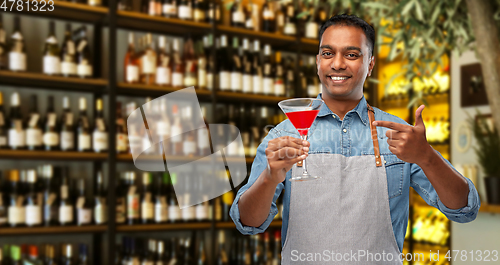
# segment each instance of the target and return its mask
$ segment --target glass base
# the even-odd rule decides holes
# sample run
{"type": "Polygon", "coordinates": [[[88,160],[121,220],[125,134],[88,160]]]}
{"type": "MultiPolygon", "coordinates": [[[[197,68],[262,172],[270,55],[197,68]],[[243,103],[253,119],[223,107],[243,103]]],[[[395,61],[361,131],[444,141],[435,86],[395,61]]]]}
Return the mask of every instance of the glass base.
{"type": "Polygon", "coordinates": [[[306,181],[319,179],[321,177],[313,176],[312,176],[308,174],[303,174],[305,175],[300,175],[295,177],[291,177],[290,180],[291,181],[298,181],[296,182],[302,181],[306,181]]]}

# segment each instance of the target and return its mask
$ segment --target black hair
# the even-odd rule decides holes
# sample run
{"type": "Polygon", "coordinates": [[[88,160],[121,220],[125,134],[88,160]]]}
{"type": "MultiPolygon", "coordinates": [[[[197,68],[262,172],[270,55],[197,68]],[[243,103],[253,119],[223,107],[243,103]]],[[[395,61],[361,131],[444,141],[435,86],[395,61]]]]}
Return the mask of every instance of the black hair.
{"type": "Polygon", "coordinates": [[[368,46],[372,56],[374,51],[375,39],[375,32],[374,27],[362,19],[354,15],[342,14],[333,16],[322,25],[319,32],[319,40],[321,41],[322,36],[325,30],[329,27],[335,25],[349,26],[353,26],[362,29],[368,41],[368,46]]]}

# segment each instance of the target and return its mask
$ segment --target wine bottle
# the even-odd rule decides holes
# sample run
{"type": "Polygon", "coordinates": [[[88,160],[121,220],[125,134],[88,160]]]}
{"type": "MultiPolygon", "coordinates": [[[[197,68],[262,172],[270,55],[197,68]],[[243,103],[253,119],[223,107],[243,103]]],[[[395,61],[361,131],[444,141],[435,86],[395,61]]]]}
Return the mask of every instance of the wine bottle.
{"type": "Polygon", "coordinates": [[[315,65],[316,67],[315,57],[309,57],[308,64],[308,73],[307,78],[308,76],[307,87],[307,91],[308,97],[316,97],[320,91],[318,91],[319,81],[316,72],[315,65]]]}
{"type": "Polygon", "coordinates": [[[275,53],[275,59],[276,65],[275,63],[274,90],[274,95],[277,96],[284,96],[285,94],[284,75],[284,71],[283,66],[281,62],[281,51],[280,53],[279,51],[275,53]]]}
{"type": "Polygon", "coordinates": [[[100,6],[102,5],[102,1],[100,0],[87,0],[88,5],[93,6],[100,6]]]}
{"type": "Polygon", "coordinates": [[[228,256],[226,251],[225,240],[224,231],[219,231],[218,240],[218,252],[216,264],[219,265],[229,265],[229,263],[228,256]]]}
{"type": "Polygon", "coordinates": [[[263,90],[262,85],[263,78],[262,65],[260,57],[261,57],[260,50],[260,44],[259,40],[254,40],[253,47],[252,68],[252,91],[254,94],[258,94],[262,93],[263,90]]]}
{"type": "Polygon", "coordinates": [[[146,48],[141,58],[141,83],[148,85],[154,84],[156,80],[156,72],[157,58],[156,53],[153,47],[154,47],[152,36],[149,32],[146,36],[146,48]]]}
{"type": "Polygon", "coordinates": [[[193,20],[196,22],[205,22],[206,20],[206,8],[207,8],[205,0],[193,0],[193,20]]]}
{"type": "Polygon", "coordinates": [[[310,6],[309,13],[307,17],[307,21],[305,25],[305,38],[313,39],[317,39],[318,37],[319,30],[319,26],[316,19],[317,13],[315,10],[314,6],[310,6]]]}
{"type": "Polygon", "coordinates": [[[37,102],[37,95],[31,95],[30,100],[30,112],[27,124],[26,133],[26,145],[29,150],[38,150],[42,149],[42,143],[43,145],[42,136],[41,119],[38,111],[37,102]]]}
{"type": "Polygon", "coordinates": [[[122,115],[122,106],[121,102],[116,102],[116,152],[119,153],[127,153],[128,151],[128,139],[127,134],[128,136],[127,127],[125,121],[125,120],[122,115]]]}
{"type": "Polygon", "coordinates": [[[170,131],[171,139],[170,137],[171,146],[170,150],[172,155],[182,155],[183,151],[183,139],[182,134],[183,130],[181,120],[181,114],[179,108],[177,104],[172,105],[172,113],[173,123],[171,127],[171,133],[170,131]]]}
{"type": "Polygon", "coordinates": [[[204,265],[208,264],[207,257],[205,249],[205,246],[203,238],[200,238],[198,249],[196,265],[204,265]]]}
{"type": "Polygon", "coordinates": [[[275,11],[275,32],[279,34],[283,34],[284,33],[285,19],[286,12],[285,7],[282,2],[276,4],[278,5],[275,11]]]}
{"type": "Polygon", "coordinates": [[[86,198],[85,185],[85,179],[81,178],[77,180],[77,197],[75,203],[77,225],[81,226],[83,225],[87,225],[91,224],[92,220],[92,214],[93,210],[88,199],[86,198]]]}
{"type": "Polygon", "coordinates": [[[243,5],[240,0],[235,0],[237,1],[234,1],[232,6],[231,9],[231,26],[240,28],[244,28],[246,19],[243,5]]]}
{"type": "Polygon", "coordinates": [[[177,180],[175,172],[171,174],[169,174],[170,184],[169,182],[167,186],[169,190],[168,194],[168,218],[170,223],[172,223],[179,222],[181,218],[181,213],[174,188],[174,184],[175,185],[177,180]]]}
{"type": "Polygon", "coordinates": [[[252,80],[253,82],[252,73],[252,60],[253,58],[251,53],[249,49],[250,49],[250,44],[248,39],[244,37],[243,42],[242,50],[243,52],[241,59],[242,67],[242,92],[245,93],[251,93],[253,88],[253,87],[252,80]]]}
{"type": "Polygon", "coordinates": [[[284,5],[285,14],[284,19],[285,17],[283,33],[286,35],[295,36],[297,32],[296,26],[297,20],[296,22],[296,17],[295,8],[293,3],[292,0],[285,0],[284,5]]]}
{"type": "Polygon", "coordinates": [[[141,265],[155,265],[156,244],[156,240],[150,239],[144,242],[144,253],[142,258],[141,265]],[[147,249],[146,247],[147,244],[147,249]]]}
{"type": "Polygon", "coordinates": [[[274,240],[275,240],[274,245],[274,253],[272,263],[272,265],[280,265],[281,263],[281,233],[278,229],[275,233],[274,240]]]}
{"type": "Polygon", "coordinates": [[[152,181],[152,177],[151,173],[145,172],[144,172],[142,176],[142,181],[141,204],[141,219],[142,223],[146,224],[153,223],[154,221],[154,206],[153,202],[152,181]]]}
{"type": "Polygon", "coordinates": [[[95,125],[94,130],[92,136],[92,141],[93,139],[92,145],[95,152],[106,152],[108,149],[108,133],[104,118],[103,111],[103,102],[101,98],[96,99],[96,110],[95,125]]]}
{"type": "Polygon", "coordinates": [[[171,61],[170,47],[168,44],[165,36],[160,36],[158,42],[159,42],[157,54],[156,82],[156,84],[164,86],[171,85],[171,74],[172,76],[171,61]]]}
{"type": "Polygon", "coordinates": [[[87,111],[86,113],[87,108],[86,99],[82,96],[79,100],[79,107],[80,113],[77,126],[77,145],[78,151],[83,152],[90,151],[92,148],[91,142],[90,127],[89,120],[87,116],[87,111]]]}
{"type": "Polygon", "coordinates": [[[209,91],[213,90],[214,82],[214,77],[215,61],[214,57],[212,53],[213,39],[213,35],[208,35],[206,39],[204,37],[203,49],[206,56],[207,63],[205,64],[207,65],[206,70],[206,87],[209,91]]]}
{"type": "Polygon", "coordinates": [[[250,144],[251,140],[250,125],[248,121],[251,121],[250,112],[248,109],[244,104],[241,104],[240,109],[240,116],[241,114],[240,122],[238,126],[239,129],[241,134],[241,138],[243,143],[243,152],[246,156],[250,156],[250,144]]]}
{"type": "Polygon", "coordinates": [[[232,91],[237,92],[241,92],[242,88],[242,65],[239,50],[238,38],[237,37],[233,37],[233,45],[231,51],[231,77],[230,75],[231,84],[230,86],[232,91]]]}
{"type": "Polygon", "coordinates": [[[249,30],[257,30],[257,28],[255,26],[257,21],[254,21],[259,18],[253,16],[253,13],[257,13],[257,5],[255,4],[249,3],[245,8],[244,6],[245,22],[245,28],[249,30]],[[255,10],[256,12],[253,11],[255,10]]]}
{"type": "Polygon", "coordinates": [[[207,107],[202,105],[201,109],[202,113],[203,123],[205,124],[205,128],[203,129],[198,129],[197,132],[197,137],[198,155],[201,156],[207,156],[211,154],[210,139],[209,130],[209,126],[207,122],[207,107]]]}
{"type": "Polygon", "coordinates": [[[262,8],[262,31],[267,32],[275,32],[275,19],[274,12],[272,8],[272,3],[271,5],[270,0],[266,0],[262,8]]]}
{"type": "Polygon", "coordinates": [[[175,87],[183,87],[184,77],[184,70],[185,72],[184,62],[180,54],[180,44],[178,39],[173,39],[173,44],[172,66],[171,68],[173,72],[172,75],[172,86],[175,87]]]}
{"type": "Polygon", "coordinates": [[[73,259],[74,254],[73,251],[73,246],[70,244],[63,244],[61,254],[62,252],[61,259],[61,265],[73,265],[75,264],[73,259]]]}
{"type": "Polygon", "coordinates": [[[132,6],[132,1],[130,0],[119,0],[117,4],[117,9],[121,11],[132,11],[133,7],[132,6]]]}
{"type": "MultiPolygon", "coordinates": [[[[227,222],[229,221],[229,212],[234,199],[234,192],[232,191],[231,191],[224,193],[222,196],[222,221],[227,222]]],[[[229,172],[227,169],[227,173],[229,177],[229,172]]]]}
{"type": "Polygon", "coordinates": [[[165,265],[167,264],[165,254],[165,244],[163,241],[159,240],[157,246],[156,250],[157,250],[155,261],[154,265],[165,265]]]}
{"type": "Polygon", "coordinates": [[[115,185],[115,209],[116,213],[115,217],[115,221],[117,224],[121,224],[125,223],[126,219],[126,195],[125,191],[127,187],[126,186],[126,182],[125,178],[126,174],[122,173],[117,181],[115,185]]]}
{"type": "Polygon", "coordinates": [[[24,259],[23,262],[24,262],[23,265],[42,265],[44,264],[40,258],[39,259],[39,254],[38,247],[34,245],[30,245],[29,248],[29,255],[28,259],[24,259]]]}
{"type": "Polygon", "coordinates": [[[10,119],[10,126],[8,130],[8,144],[10,148],[16,150],[25,148],[25,132],[23,120],[21,111],[20,106],[20,97],[18,93],[14,92],[11,96],[11,107],[9,121],[10,119]]]}
{"type": "Polygon", "coordinates": [[[17,15],[14,18],[14,28],[13,33],[11,36],[11,41],[9,47],[9,71],[27,71],[27,61],[26,48],[23,36],[21,32],[21,28],[20,19],[17,15]]]}
{"type": "Polygon", "coordinates": [[[162,10],[163,12],[163,16],[169,18],[176,18],[177,16],[177,0],[163,0],[162,10]]]}
{"type": "Polygon", "coordinates": [[[25,218],[24,199],[24,195],[21,191],[21,186],[19,180],[19,171],[15,169],[14,170],[10,170],[9,175],[9,185],[10,183],[8,198],[8,224],[12,227],[19,227],[25,225],[25,218]]]}
{"type": "Polygon", "coordinates": [[[265,95],[269,95],[273,93],[274,92],[274,88],[273,65],[271,54],[271,46],[267,43],[264,47],[264,51],[263,70],[263,92],[265,95]]]}
{"type": "Polygon", "coordinates": [[[284,82],[285,88],[285,96],[291,98],[295,97],[295,86],[296,88],[295,79],[296,81],[295,76],[294,68],[295,66],[294,59],[290,57],[287,57],[286,60],[284,68],[284,74],[285,78],[284,82]]]}
{"type": "Polygon", "coordinates": [[[54,21],[49,21],[49,34],[45,42],[44,50],[42,55],[43,57],[43,73],[49,75],[56,75],[60,74],[60,58],[59,56],[60,52],[57,39],[55,35],[55,26],[54,21]]]}
{"type": "Polygon", "coordinates": [[[125,53],[124,66],[125,72],[124,81],[128,83],[138,83],[139,81],[139,68],[137,59],[137,55],[135,50],[134,41],[134,33],[130,32],[129,31],[128,38],[128,48],[126,54],[125,53]]]}
{"type": "Polygon", "coordinates": [[[192,4],[191,0],[179,0],[178,12],[178,16],[180,19],[187,20],[193,20],[193,13],[192,4]]]}
{"type": "Polygon", "coordinates": [[[227,36],[223,34],[220,38],[220,47],[218,50],[218,56],[217,60],[218,64],[219,84],[219,89],[223,91],[231,89],[231,60],[229,56],[228,47],[227,36]]]}
{"type": "Polygon", "coordinates": [[[20,247],[16,245],[12,245],[11,247],[10,245],[10,254],[11,260],[9,264],[10,265],[21,265],[21,252],[20,247]]]}
{"type": "Polygon", "coordinates": [[[60,139],[61,145],[60,147],[62,151],[72,151],[76,148],[74,148],[75,136],[73,118],[73,113],[71,112],[70,105],[69,97],[65,96],[63,99],[63,113],[61,119],[61,124],[60,139]]]}
{"type": "Polygon", "coordinates": [[[82,78],[89,78],[93,76],[93,71],[91,59],[90,47],[89,43],[87,39],[87,31],[85,25],[79,30],[80,34],[80,38],[76,47],[77,65],[77,75],[82,78]]]}
{"type": "Polygon", "coordinates": [[[262,259],[262,263],[265,264],[271,264],[272,262],[272,258],[273,254],[270,248],[270,239],[269,232],[265,232],[264,235],[264,243],[262,259]]]}
{"type": "Polygon", "coordinates": [[[7,206],[5,202],[6,200],[4,185],[4,181],[2,172],[0,170],[0,227],[7,225],[7,206]]]}
{"type": "Polygon", "coordinates": [[[55,249],[54,245],[50,244],[46,244],[48,245],[45,245],[45,253],[44,264],[47,265],[56,265],[57,263],[55,260],[55,249]]]}
{"type": "Polygon", "coordinates": [[[136,179],[136,173],[132,171],[126,173],[127,188],[126,201],[127,210],[126,208],[127,224],[131,225],[139,223],[140,215],[140,200],[139,193],[137,187],[135,183],[136,179]]]}
{"type": "Polygon", "coordinates": [[[61,49],[60,58],[61,66],[61,74],[66,77],[71,76],[75,76],[77,72],[76,67],[76,53],[75,44],[72,39],[72,35],[71,24],[67,23],[66,28],[64,40],[61,49]]]}
{"type": "Polygon", "coordinates": [[[0,92],[0,149],[8,148],[7,147],[7,131],[5,119],[6,116],[5,115],[3,107],[3,94],[4,93],[0,92]]]}
{"type": "Polygon", "coordinates": [[[73,204],[69,196],[69,182],[67,174],[67,168],[61,168],[61,183],[60,190],[59,213],[59,224],[63,226],[68,225],[72,225],[74,217],[73,209],[73,204]]]}
{"type": "Polygon", "coordinates": [[[30,227],[38,226],[42,224],[42,207],[41,209],[42,201],[42,195],[36,186],[37,180],[36,170],[28,170],[27,175],[28,191],[24,205],[26,221],[26,225],[30,227]]]}
{"type": "Polygon", "coordinates": [[[58,150],[60,142],[59,135],[59,125],[57,119],[57,115],[54,108],[54,99],[53,95],[48,97],[48,102],[46,115],[44,123],[45,123],[44,129],[43,140],[44,150],[49,151],[58,150]]]}
{"type": "Polygon", "coordinates": [[[156,0],[149,0],[148,4],[148,8],[147,13],[148,14],[151,16],[156,16],[157,14],[156,0]]]}
{"type": "Polygon", "coordinates": [[[184,45],[184,49],[183,60],[185,63],[184,78],[183,82],[185,87],[194,86],[197,84],[197,59],[194,50],[194,46],[193,41],[191,37],[188,37],[185,42],[184,45]]]}
{"type": "Polygon", "coordinates": [[[203,90],[207,88],[207,57],[204,50],[203,46],[205,41],[208,41],[208,36],[204,36],[203,41],[199,41],[195,43],[195,56],[197,59],[197,78],[196,76],[197,84],[197,89],[201,89],[203,90]]]}
{"type": "Polygon", "coordinates": [[[106,224],[108,219],[107,206],[106,199],[106,194],[104,188],[104,182],[102,170],[97,172],[96,181],[96,186],[94,198],[94,205],[93,210],[94,222],[97,226],[98,225],[106,224]]]}
{"type": "Polygon", "coordinates": [[[168,176],[167,172],[162,174],[158,174],[156,186],[155,198],[154,207],[154,219],[155,223],[164,223],[168,221],[168,207],[167,200],[166,185],[168,182],[168,176]]]}
{"type": "Polygon", "coordinates": [[[77,265],[86,265],[90,264],[88,254],[88,247],[86,244],[80,243],[79,246],[79,253],[77,265]]]}
{"type": "Polygon", "coordinates": [[[50,226],[58,224],[58,194],[56,186],[58,184],[56,180],[56,173],[58,173],[57,176],[59,178],[60,168],[56,168],[57,172],[52,165],[43,165],[42,168],[42,176],[44,180],[43,203],[43,221],[45,226],[50,226]]]}
{"type": "Polygon", "coordinates": [[[259,236],[260,235],[253,235],[251,236],[252,246],[252,264],[261,264],[262,260],[262,247],[260,243],[259,236]]]}
{"type": "Polygon", "coordinates": [[[0,14],[0,70],[2,70],[7,69],[8,65],[7,54],[8,48],[7,50],[6,39],[6,35],[5,31],[3,27],[3,18],[1,12],[0,14]]]}

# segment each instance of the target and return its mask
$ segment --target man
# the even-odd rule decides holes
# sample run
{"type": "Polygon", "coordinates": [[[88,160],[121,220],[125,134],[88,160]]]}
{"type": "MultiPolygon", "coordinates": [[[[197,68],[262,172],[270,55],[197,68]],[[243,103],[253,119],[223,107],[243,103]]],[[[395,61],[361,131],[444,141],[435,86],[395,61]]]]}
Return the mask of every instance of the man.
{"type": "Polygon", "coordinates": [[[251,171],[248,183],[240,189],[233,203],[230,214],[239,231],[245,234],[263,233],[278,211],[275,203],[283,189],[282,264],[325,264],[334,261],[340,264],[352,263],[367,264],[401,264],[401,254],[409,215],[409,188],[413,187],[428,204],[438,209],[451,220],[462,223],[475,220],[480,204],[478,194],[472,182],[462,176],[427,143],[422,115],[423,105],[416,110],[416,121],[414,126],[407,124],[404,120],[369,106],[363,96],[363,84],[372,71],[375,61],[373,54],[375,33],[373,27],[355,16],[339,15],[329,19],[320,29],[320,46],[317,61],[318,75],[322,84],[322,93],[317,97],[325,101],[310,131],[308,141],[300,140],[293,125],[287,119],[272,129],[259,147],[251,171]],[[301,182],[289,181],[291,176],[301,172],[300,162],[307,157],[308,172],[320,179],[301,182]]]}

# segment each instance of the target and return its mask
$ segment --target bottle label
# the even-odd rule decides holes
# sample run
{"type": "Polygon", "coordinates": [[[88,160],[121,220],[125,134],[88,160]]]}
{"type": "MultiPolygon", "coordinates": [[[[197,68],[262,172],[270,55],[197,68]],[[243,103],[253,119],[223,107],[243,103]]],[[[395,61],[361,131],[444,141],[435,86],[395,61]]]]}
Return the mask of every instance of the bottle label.
{"type": "Polygon", "coordinates": [[[9,52],[9,70],[14,71],[26,71],[27,61],[26,55],[25,53],[17,52],[9,52]]]}
{"type": "Polygon", "coordinates": [[[87,208],[78,208],[77,210],[78,220],[78,224],[90,224],[92,220],[92,210],[87,208]]]}
{"type": "Polygon", "coordinates": [[[206,75],[207,80],[206,81],[207,86],[206,84],[208,90],[213,90],[213,74],[210,72],[209,71],[206,75]]]}
{"type": "Polygon", "coordinates": [[[233,143],[234,144],[231,144],[225,148],[225,151],[227,151],[227,155],[232,156],[234,156],[238,154],[239,147],[238,145],[233,143]]]}
{"type": "Polygon", "coordinates": [[[69,223],[73,222],[73,206],[69,205],[63,205],[59,207],[59,222],[62,223],[69,223]]]}
{"type": "Polygon", "coordinates": [[[222,90],[230,90],[231,86],[231,76],[229,72],[225,71],[221,71],[219,74],[220,83],[219,85],[219,89],[222,90]]]}
{"type": "Polygon", "coordinates": [[[183,78],[183,73],[175,72],[172,75],[172,86],[177,87],[181,87],[183,86],[184,76],[183,78]]]}
{"type": "Polygon", "coordinates": [[[24,207],[16,206],[9,206],[8,209],[8,223],[12,225],[13,224],[24,224],[26,219],[25,218],[25,211],[24,207]]]}
{"type": "Polygon", "coordinates": [[[189,141],[187,140],[183,142],[183,151],[184,155],[196,154],[196,143],[193,141],[189,141]]]}
{"type": "Polygon", "coordinates": [[[296,33],[296,25],[293,23],[286,23],[284,27],[284,34],[289,35],[295,35],[296,33]]]}
{"type": "Polygon", "coordinates": [[[69,150],[74,149],[74,132],[68,131],[62,131],[61,134],[61,149],[64,150],[69,150]]]}
{"type": "Polygon", "coordinates": [[[197,83],[196,77],[190,74],[188,74],[184,76],[184,86],[195,86],[197,83]]]}
{"type": "Polygon", "coordinates": [[[159,201],[155,204],[154,213],[155,222],[159,223],[164,222],[166,222],[168,219],[168,207],[166,202],[166,198],[163,196],[162,196],[159,201]]]}
{"type": "Polygon", "coordinates": [[[252,83],[253,79],[251,75],[245,74],[242,77],[242,92],[245,93],[251,93],[252,91],[253,84],[252,83]]]}
{"type": "Polygon", "coordinates": [[[208,128],[199,128],[197,131],[197,142],[198,148],[202,150],[208,148],[210,148],[210,142],[208,128]]]}
{"type": "Polygon", "coordinates": [[[0,136],[0,147],[3,147],[7,145],[7,137],[3,136],[0,136]]]}
{"type": "Polygon", "coordinates": [[[241,73],[237,72],[232,72],[231,75],[230,79],[231,81],[231,87],[233,91],[241,91],[242,89],[242,78],[241,73]]]}
{"type": "Polygon", "coordinates": [[[139,195],[135,193],[135,187],[131,187],[127,196],[127,218],[134,219],[138,219],[140,214],[139,209],[140,204],[139,199],[139,195]]]}
{"type": "Polygon", "coordinates": [[[206,69],[198,68],[198,86],[201,87],[206,87],[207,85],[207,74],[206,69]]]}
{"type": "Polygon", "coordinates": [[[77,75],[83,77],[91,77],[92,75],[93,70],[91,65],[82,63],[77,65],[77,75]]]}
{"type": "Polygon", "coordinates": [[[25,131],[21,129],[9,129],[8,134],[8,136],[9,146],[14,147],[24,147],[25,145],[25,131]]]}
{"type": "Polygon", "coordinates": [[[36,205],[26,205],[25,208],[26,224],[30,226],[31,225],[37,225],[41,224],[42,220],[41,207],[36,205]]]}
{"type": "Polygon", "coordinates": [[[243,12],[241,10],[237,9],[236,11],[232,13],[232,17],[233,23],[245,23],[245,16],[243,12]]]}
{"type": "Polygon", "coordinates": [[[195,217],[195,207],[194,207],[190,206],[192,207],[187,207],[181,210],[182,218],[182,219],[186,221],[193,220],[195,217]]]}
{"type": "Polygon", "coordinates": [[[208,219],[208,204],[204,203],[202,203],[195,206],[196,210],[195,208],[196,219],[202,221],[200,220],[204,220],[208,219]]]}
{"type": "Polygon", "coordinates": [[[60,58],[57,56],[49,55],[45,55],[43,58],[43,73],[46,74],[59,74],[60,72],[60,58]]]}
{"type": "Polygon", "coordinates": [[[279,82],[275,82],[274,87],[274,91],[276,96],[283,96],[285,93],[285,88],[284,84],[281,79],[279,82]]]}
{"type": "Polygon", "coordinates": [[[132,153],[132,150],[137,150],[142,151],[142,139],[140,136],[134,135],[129,135],[128,141],[129,141],[130,150],[132,153]]]}
{"type": "Polygon", "coordinates": [[[149,7],[148,14],[152,16],[156,15],[156,1],[150,1],[149,3],[149,7]]]}
{"type": "Polygon", "coordinates": [[[155,74],[156,72],[156,58],[154,55],[153,51],[148,51],[142,58],[142,73],[145,74],[155,74]]]}
{"type": "Polygon", "coordinates": [[[102,199],[101,198],[101,203],[95,206],[94,209],[94,219],[96,224],[103,224],[107,222],[107,208],[104,200],[102,199]]]}
{"type": "Polygon", "coordinates": [[[192,19],[192,8],[190,6],[184,5],[183,6],[179,6],[179,14],[178,14],[180,19],[192,19]]]}
{"type": "Polygon", "coordinates": [[[169,220],[173,221],[177,221],[180,220],[181,215],[179,206],[177,205],[169,205],[168,208],[168,216],[169,220]]]}
{"type": "Polygon", "coordinates": [[[97,152],[104,151],[108,149],[108,136],[106,132],[99,131],[95,131],[94,130],[92,140],[93,138],[93,148],[95,152],[97,152]]]}
{"type": "Polygon", "coordinates": [[[272,10],[268,9],[265,9],[263,12],[263,18],[264,20],[268,19],[272,19],[274,18],[274,14],[272,10]]]}
{"type": "Polygon", "coordinates": [[[175,4],[163,4],[163,11],[164,15],[173,16],[175,16],[177,13],[177,8],[175,4]]]}
{"type": "Polygon", "coordinates": [[[45,132],[43,136],[43,144],[47,146],[58,146],[59,144],[59,136],[57,133],[53,132],[45,132]]]}
{"type": "Polygon", "coordinates": [[[26,131],[26,145],[29,146],[41,146],[42,144],[42,133],[41,129],[37,128],[27,128],[26,131]]]}
{"type": "Polygon", "coordinates": [[[272,94],[270,93],[274,92],[274,80],[272,78],[268,77],[264,77],[263,80],[263,93],[266,94],[272,94]]]}
{"type": "Polygon", "coordinates": [[[312,97],[313,96],[317,96],[318,92],[317,94],[317,86],[313,84],[311,84],[307,86],[307,90],[308,96],[312,97]]]}
{"type": "Polygon", "coordinates": [[[283,27],[285,23],[285,15],[283,14],[279,14],[277,18],[276,17],[277,26],[279,27],[283,27]]]}
{"type": "Polygon", "coordinates": [[[318,37],[318,33],[319,29],[318,28],[318,24],[313,21],[309,21],[311,22],[307,22],[306,26],[305,35],[306,38],[317,39],[318,37]]]}
{"type": "Polygon", "coordinates": [[[88,4],[92,6],[100,6],[101,4],[101,0],[88,0],[88,4]]]}
{"type": "Polygon", "coordinates": [[[127,65],[126,70],[126,82],[131,83],[140,81],[139,80],[139,70],[138,66],[134,65],[127,65]]]}
{"type": "MultiPolygon", "coordinates": [[[[152,202],[150,201],[143,201],[141,204],[141,215],[142,219],[153,219],[154,217],[154,206],[152,202]]],[[[151,198],[151,194],[146,194],[146,200],[150,200],[151,198]]]]}
{"type": "Polygon", "coordinates": [[[80,151],[87,150],[91,149],[91,138],[89,134],[79,134],[78,137],[78,150],[80,151]]]}
{"type": "Polygon", "coordinates": [[[171,81],[170,79],[171,75],[171,73],[170,68],[166,67],[159,67],[157,68],[156,79],[156,84],[161,85],[169,85],[171,81]]]}
{"type": "Polygon", "coordinates": [[[120,224],[125,222],[126,220],[126,215],[125,210],[126,212],[125,199],[122,197],[120,197],[116,199],[116,223],[118,223],[120,224]]]}
{"type": "Polygon", "coordinates": [[[253,83],[252,81],[253,89],[253,93],[259,94],[257,93],[262,93],[263,89],[262,88],[262,77],[259,75],[254,75],[253,78],[253,83]]]}
{"type": "Polygon", "coordinates": [[[170,141],[173,143],[178,143],[182,141],[182,129],[179,125],[173,124],[171,127],[171,137],[170,141]]]}
{"type": "Polygon", "coordinates": [[[67,76],[68,75],[76,75],[77,71],[76,68],[77,68],[75,63],[73,62],[68,62],[64,61],[62,62],[61,63],[61,72],[62,74],[67,76]]]}
{"type": "Polygon", "coordinates": [[[156,125],[156,134],[161,137],[160,138],[161,140],[166,139],[169,137],[171,130],[170,123],[162,121],[158,121],[156,125]]]}
{"type": "Polygon", "coordinates": [[[193,13],[194,18],[192,18],[196,21],[204,21],[205,19],[205,14],[204,10],[199,9],[195,9],[193,13]]]}
{"type": "Polygon", "coordinates": [[[118,133],[116,136],[116,147],[118,152],[123,152],[127,151],[128,146],[127,143],[127,135],[122,133],[118,133]]]}
{"type": "Polygon", "coordinates": [[[252,16],[248,17],[245,23],[245,27],[248,29],[254,29],[254,21],[252,17],[250,17],[252,16]]]}

